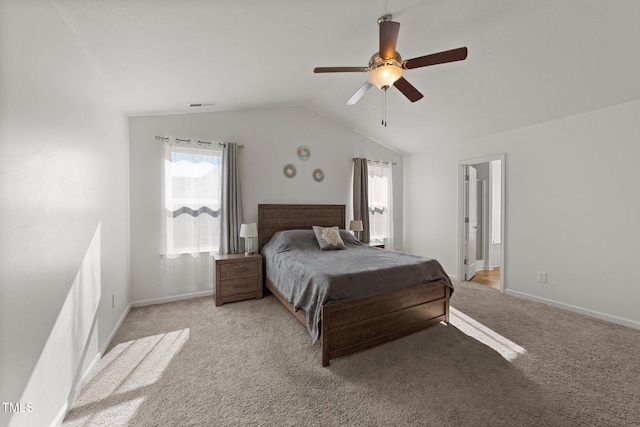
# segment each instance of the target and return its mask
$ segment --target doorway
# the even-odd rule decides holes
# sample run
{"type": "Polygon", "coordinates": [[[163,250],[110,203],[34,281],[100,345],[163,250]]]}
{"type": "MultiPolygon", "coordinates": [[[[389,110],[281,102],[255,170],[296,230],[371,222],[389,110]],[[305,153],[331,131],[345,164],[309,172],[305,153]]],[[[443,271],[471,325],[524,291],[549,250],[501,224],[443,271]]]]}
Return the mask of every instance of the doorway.
{"type": "Polygon", "coordinates": [[[468,280],[495,288],[504,292],[505,288],[505,219],[506,158],[505,153],[491,156],[459,161],[459,207],[458,211],[459,235],[459,261],[458,276],[459,280],[468,280]]]}

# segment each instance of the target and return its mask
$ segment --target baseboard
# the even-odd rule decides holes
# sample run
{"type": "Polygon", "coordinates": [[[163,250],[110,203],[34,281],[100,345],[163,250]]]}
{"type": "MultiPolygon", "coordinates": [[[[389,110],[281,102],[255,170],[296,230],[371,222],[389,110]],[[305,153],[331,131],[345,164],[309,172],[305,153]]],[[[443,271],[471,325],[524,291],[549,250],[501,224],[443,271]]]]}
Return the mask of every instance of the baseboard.
{"type": "Polygon", "coordinates": [[[568,304],[545,298],[540,297],[523,292],[506,289],[505,293],[509,295],[546,304],[552,306],[581,314],[636,329],[640,329],[640,322],[592,310],[568,304]]]}
{"type": "Polygon", "coordinates": [[[150,305],[160,304],[172,302],[187,299],[205,296],[212,296],[214,291],[212,290],[209,290],[192,293],[172,296],[146,300],[134,302],[130,305],[133,307],[138,307],[150,305]]]}
{"type": "Polygon", "coordinates": [[[90,374],[102,357],[108,346],[111,342],[127,316],[132,306],[129,304],[124,311],[109,335],[103,347],[94,357],[91,363],[83,373],[80,379],[74,388],[68,400],[64,404],[52,423],[50,427],[57,427],[61,426],[67,414],[69,409],[73,404],[83,387],[87,384],[90,374]]]}
{"type": "MultiPolygon", "coordinates": [[[[91,372],[95,367],[102,357],[103,352],[97,353],[92,361],[83,374],[81,378],[76,385],[73,390],[68,400],[64,404],[58,415],[52,424],[52,427],[56,427],[61,425],[65,418],[69,409],[72,405],[82,389],[87,383],[91,372]]],[[[114,329],[117,330],[118,326],[114,329]]]]}
{"type": "Polygon", "coordinates": [[[448,274],[449,277],[451,281],[458,281],[458,279],[457,275],[448,274]]]}
{"type": "Polygon", "coordinates": [[[105,342],[104,346],[100,350],[100,355],[104,354],[104,353],[115,336],[115,335],[119,329],[129,313],[131,308],[132,308],[132,304],[129,304],[124,311],[120,317],[118,321],[112,330],[108,338],[105,342]]]}
{"type": "Polygon", "coordinates": [[[64,419],[68,411],[69,407],[69,401],[66,401],[61,409],[58,414],[53,421],[51,425],[51,427],[57,427],[61,426],[64,419]]]}

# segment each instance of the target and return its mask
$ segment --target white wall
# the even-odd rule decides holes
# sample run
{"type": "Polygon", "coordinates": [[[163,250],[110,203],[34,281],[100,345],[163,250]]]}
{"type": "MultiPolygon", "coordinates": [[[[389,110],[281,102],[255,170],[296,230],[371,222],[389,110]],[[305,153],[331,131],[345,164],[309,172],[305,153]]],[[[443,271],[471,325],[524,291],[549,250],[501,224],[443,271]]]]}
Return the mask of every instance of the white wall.
{"type": "Polygon", "coordinates": [[[506,234],[503,238],[505,285],[507,292],[543,301],[640,328],[638,273],[637,243],[640,239],[640,230],[634,226],[640,206],[635,170],[640,153],[638,138],[640,134],[640,100],[588,113],[438,149],[405,156],[405,230],[413,230],[405,235],[405,248],[409,251],[438,258],[449,273],[457,274],[457,174],[459,161],[506,152],[506,234]],[[548,272],[548,284],[536,282],[536,272],[548,272]]]}
{"type": "Polygon", "coordinates": [[[163,152],[162,144],[153,138],[157,135],[171,137],[238,142],[246,147],[240,152],[242,199],[245,222],[256,222],[258,203],[344,203],[351,209],[352,168],[354,156],[398,162],[394,169],[394,227],[397,238],[395,246],[402,247],[403,195],[403,156],[331,122],[319,115],[304,108],[280,108],[228,112],[136,117],[130,119],[132,301],[139,303],[157,302],[181,295],[211,292],[213,284],[212,261],[207,257],[192,258],[188,254],[172,260],[160,258],[163,214],[161,189],[163,152]],[[308,161],[299,160],[296,153],[300,145],[308,146],[312,155],[308,161]],[[289,162],[297,167],[297,175],[291,179],[284,177],[283,168],[289,162]],[[313,180],[311,171],[320,167],[325,173],[324,181],[319,183],[313,180]]]}
{"type": "Polygon", "coordinates": [[[74,394],[80,378],[107,343],[108,339],[129,304],[128,161],[128,139],[126,118],[69,33],[46,0],[9,0],[0,2],[0,95],[0,402],[19,403],[24,411],[29,403],[32,410],[15,414],[0,407],[0,426],[48,426],[63,412],[68,398],[74,394]],[[110,297],[116,293],[116,306],[112,310],[110,297]]]}

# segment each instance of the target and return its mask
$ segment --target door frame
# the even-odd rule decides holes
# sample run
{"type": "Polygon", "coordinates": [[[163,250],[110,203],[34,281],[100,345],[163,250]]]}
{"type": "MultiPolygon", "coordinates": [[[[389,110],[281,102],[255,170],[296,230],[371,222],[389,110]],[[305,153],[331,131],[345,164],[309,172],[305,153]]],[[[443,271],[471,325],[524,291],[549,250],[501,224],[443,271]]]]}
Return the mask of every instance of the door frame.
{"type": "Polygon", "coordinates": [[[458,266],[458,277],[460,281],[464,280],[465,274],[464,255],[465,233],[464,196],[465,170],[467,165],[491,162],[495,160],[501,160],[501,199],[500,203],[501,215],[501,242],[500,265],[500,291],[504,292],[506,288],[506,282],[505,280],[507,267],[506,264],[506,245],[507,241],[506,228],[506,153],[497,154],[476,158],[460,160],[458,164],[458,266]]]}
{"type": "Polygon", "coordinates": [[[463,208],[465,220],[464,235],[464,244],[463,253],[467,261],[462,278],[472,277],[476,274],[477,248],[478,212],[477,183],[477,169],[471,165],[465,165],[465,181],[463,182],[464,202],[463,208]],[[472,215],[474,218],[475,230],[472,231],[472,215]],[[470,207],[475,206],[475,213],[470,207]],[[473,182],[472,175],[476,178],[473,182]],[[473,236],[473,246],[471,243],[473,236]]]}

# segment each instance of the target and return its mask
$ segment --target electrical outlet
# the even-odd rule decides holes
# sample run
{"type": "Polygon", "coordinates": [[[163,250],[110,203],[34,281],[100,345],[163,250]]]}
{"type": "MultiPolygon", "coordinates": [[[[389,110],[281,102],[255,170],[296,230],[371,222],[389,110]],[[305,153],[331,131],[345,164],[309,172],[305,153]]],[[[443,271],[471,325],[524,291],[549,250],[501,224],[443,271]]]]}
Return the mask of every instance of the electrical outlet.
{"type": "Polygon", "coordinates": [[[547,283],[547,273],[545,272],[537,272],[537,281],[541,283],[547,283]]]}

